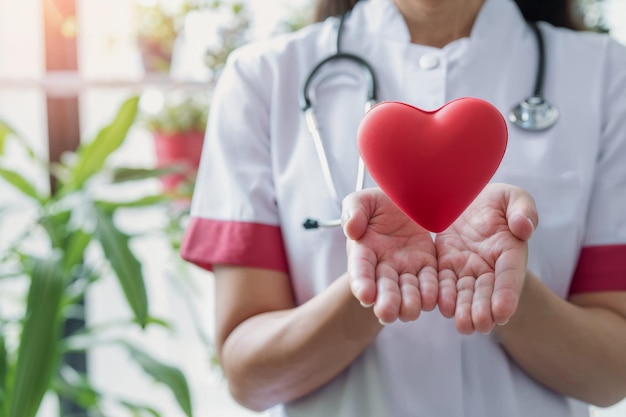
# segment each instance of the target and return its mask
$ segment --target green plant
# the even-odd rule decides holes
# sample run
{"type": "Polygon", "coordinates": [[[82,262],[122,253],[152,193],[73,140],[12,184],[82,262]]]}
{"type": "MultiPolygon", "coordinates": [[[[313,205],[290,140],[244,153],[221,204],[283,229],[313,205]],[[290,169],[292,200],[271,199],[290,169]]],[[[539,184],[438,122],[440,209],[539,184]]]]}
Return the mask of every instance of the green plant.
{"type": "Polygon", "coordinates": [[[245,3],[241,2],[235,2],[231,4],[221,1],[214,1],[211,6],[215,10],[222,8],[227,8],[232,18],[228,23],[218,29],[218,34],[220,42],[213,47],[209,47],[205,52],[204,60],[207,67],[211,69],[215,77],[219,76],[229,54],[235,49],[243,44],[247,41],[246,35],[251,23],[249,13],[245,3]]]}
{"type": "Polygon", "coordinates": [[[204,132],[206,128],[207,119],[209,111],[209,103],[208,94],[204,92],[189,93],[183,92],[171,92],[167,93],[153,92],[153,94],[145,95],[142,99],[148,100],[151,98],[157,102],[156,106],[146,106],[142,108],[138,119],[145,128],[152,132],[166,134],[170,134],[192,132],[204,132]]]}
{"type": "Polygon", "coordinates": [[[169,72],[174,45],[179,32],[179,24],[175,17],[164,12],[159,4],[149,6],[143,6],[137,5],[136,16],[136,33],[138,45],[141,52],[145,69],[149,72],[158,72],[165,73],[169,72]]]}
{"type": "MultiPolygon", "coordinates": [[[[61,330],[67,318],[78,317],[84,319],[82,300],[93,283],[108,272],[116,276],[133,317],[126,322],[110,325],[144,329],[148,326],[169,326],[166,322],[151,316],[142,266],[129,245],[133,238],[117,226],[116,214],[123,210],[132,210],[169,204],[169,199],[163,194],[148,194],[129,201],[116,201],[96,197],[99,186],[116,187],[120,181],[142,181],[159,175],[159,171],[140,169],[110,169],[108,160],[123,143],[137,116],[138,97],[131,97],[122,104],[113,120],[98,132],[93,140],[84,143],[74,152],[69,152],[63,162],[52,166],[40,158],[6,123],[0,122],[0,178],[22,197],[36,218],[9,245],[0,258],[0,282],[11,280],[25,283],[27,288],[20,316],[10,318],[0,313],[0,417],[35,417],[45,394],[50,392],[71,400],[90,412],[100,415],[103,401],[116,401],[136,416],[160,416],[152,407],[134,404],[126,398],[112,398],[105,392],[100,392],[90,384],[88,375],[80,374],[59,359],[68,352],[85,351],[103,344],[115,344],[123,347],[144,372],[169,388],[185,415],[192,416],[190,392],[185,376],[178,368],[158,361],[135,344],[109,335],[104,327],[90,327],[89,322],[81,331],[65,336],[61,330]],[[11,158],[6,151],[9,142],[21,149],[29,160],[46,176],[51,175],[54,186],[48,191],[10,165],[11,158]],[[101,256],[88,256],[95,252],[101,256]]],[[[0,209],[5,213],[12,208],[6,205],[0,209]]]]}
{"type": "Polygon", "coordinates": [[[170,63],[175,41],[183,29],[185,15],[191,11],[207,7],[209,1],[201,0],[181,0],[177,2],[159,0],[148,3],[144,2],[135,2],[135,15],[134,24],[138,45],[142,53],[145,68],[150,72],[156,72],[167,73],[170,68],[170,63]]]}
{"type": "Polygon", "coordinates": [[[193,132],[204,132],[209,110],[209,98],[210,92],[229,54],[246,41],[245,35],[250,25],[249,13],[244,3],[239,1],[229,2],[221,0],[181,0],[176,8],[167,10],[161,1],[144,7],[137,3],[138,17],[137,28],[140,40],[144,37],[159,41],[167,46],[170,51],[174,40],[183,29],[183,21],[188,12],[201,10],[229,17],[223,24],[219,24],[216,30],[219,41],[213,46],[206,49],[204,57],[205,63],[212,73],[212,78],[204,91],[153,91],[145,93],[141,100],[149,103],[145,106],[141,106],[140,123],[151,132],[166,134],[193,132]]]}

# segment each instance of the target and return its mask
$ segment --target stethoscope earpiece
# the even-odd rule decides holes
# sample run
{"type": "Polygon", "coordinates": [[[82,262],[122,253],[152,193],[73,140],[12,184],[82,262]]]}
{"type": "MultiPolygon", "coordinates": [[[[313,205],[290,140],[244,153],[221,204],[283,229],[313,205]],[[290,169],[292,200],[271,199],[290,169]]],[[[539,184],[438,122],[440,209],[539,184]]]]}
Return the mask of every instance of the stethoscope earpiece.
{"type": "Polygon", "coordinates": [[[509,114],[509,120],[516,125],[525,130],[534,131],[538,131],[545,130],[551,127],[557,122],[559,115],[558,109],[541,96],[537,95],[533,95],[524,100],[514,107],[509,114]]]}

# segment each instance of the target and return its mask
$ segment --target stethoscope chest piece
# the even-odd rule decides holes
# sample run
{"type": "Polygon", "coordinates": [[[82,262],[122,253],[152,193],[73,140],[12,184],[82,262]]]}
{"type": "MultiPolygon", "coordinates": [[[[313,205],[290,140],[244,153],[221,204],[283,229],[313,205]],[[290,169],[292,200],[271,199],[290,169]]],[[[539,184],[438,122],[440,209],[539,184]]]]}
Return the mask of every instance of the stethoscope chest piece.
{"type": "Polygon", "coordinates": [[[509,114],[509,120],[516,125],[526,130],[535,131],[545,130],[553,126],[557,121],[559,116],[559,112],[557,108],[551,104],[541,96],[537,95],[533,95],[524,100],[514,107],[509,114]]]}

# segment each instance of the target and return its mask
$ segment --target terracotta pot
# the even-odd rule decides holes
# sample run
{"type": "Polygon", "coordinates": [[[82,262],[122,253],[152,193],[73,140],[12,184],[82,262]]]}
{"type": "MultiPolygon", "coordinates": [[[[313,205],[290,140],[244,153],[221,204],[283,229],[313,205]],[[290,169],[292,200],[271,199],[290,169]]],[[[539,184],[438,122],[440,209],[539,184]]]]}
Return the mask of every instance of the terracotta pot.
{"type": "Polygon", "coordinates": [[[194,178],[199,164],[204,137],[204,132],[196,131],[191,132],[177,133],[168,133],[156,132],[153,134],[155,146],[157,167],[161,168],[174,166],[181,167],[181,173],[163,175],[161,178],[162,185],[166,191],[175,191],[178,186],[184,181],[189,181],[194,178]]]}

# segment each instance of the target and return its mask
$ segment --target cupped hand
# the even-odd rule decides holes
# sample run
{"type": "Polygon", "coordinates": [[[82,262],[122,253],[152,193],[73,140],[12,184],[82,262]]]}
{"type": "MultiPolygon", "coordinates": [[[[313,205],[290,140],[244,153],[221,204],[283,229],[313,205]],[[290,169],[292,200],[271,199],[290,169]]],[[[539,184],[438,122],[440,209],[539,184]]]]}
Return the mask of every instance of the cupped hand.
{"type": "Polygon", "coordinates": [[[365,306],[373,305],[374,313],[382,323],[390,323],[398,319],[408,321],[417,319],[422,310],[429,311],[435,308],[438,298],[437,262],[434,243],[430,233],[411,220],[379,189],[365,189],[351,194],[343,200],[342,225],[347,238],[348,268],[352,292],[357,299],[365,306]]]}
{"type": "Polygon", "coordinates": [[[446,230],[436,236],[435,243],[438,260],[439,292],[438,307],[445,317],[454,317],[457,330],[465,335],[476,331],[487,334],[495,325],[506,323],[515,312],[525,279],[528,255],[527,242],[539,221],[533,198],[524,189],[506,184],[489,184],[455,222],[446,230]]]}

